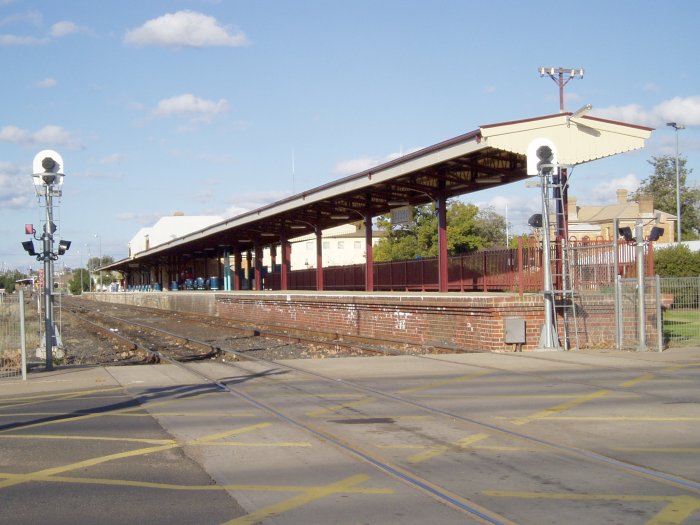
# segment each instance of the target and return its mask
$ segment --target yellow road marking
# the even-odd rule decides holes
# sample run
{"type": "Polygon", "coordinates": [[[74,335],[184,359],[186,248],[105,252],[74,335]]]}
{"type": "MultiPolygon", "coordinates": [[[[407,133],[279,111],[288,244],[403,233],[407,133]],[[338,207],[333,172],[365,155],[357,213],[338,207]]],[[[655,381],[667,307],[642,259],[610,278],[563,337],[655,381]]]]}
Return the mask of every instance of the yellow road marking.
{"type": "Polygon", "coordinates": [[[688,495],[674,496],[661,496],[593,494],[550,493],[532,492],[485,491],[484,495],[496,497],[508,497],[524,499],[536,499],[582,501],[628,501],[651,502],[668,502],[666,506],[649,521],[645,525],[680,525],[694,513],[700,509],[700,499],[688,495]]]}
{"type": "Polygon", "coordinates": [[[665,417],[643,416],[557,416],[555,420],[578,421],[673,421],[678,422],[689,421],[691,422],[696,421],[700,421],[700,417],[665,417]]]}
{"type": "MultiPolygon", "coordinates": [[[[572,400],[540,411],[530,415],[519,418],[512,419],[512,423],[516,425],[523,425],[536,420],[547,418],[580,405],[599,398],[611,395],[614,392],[610,390],[601,390],[575,398],[572,400]]],[[[650,381],[654,379],[653,373],[645,373],[645,374],[619,384],[620,387],[625,388],[636,386],[644,382],[650,381]]],[[[565,419],[561,415],[555,419],[565,419]]]]}
{"type": "Polygon", "coordinates": [[[232,436],[254,431],[263,428],[271,427],[271,423],[260,423],[252,425],[233,429],[222,432],[201,437],[190,441],[189,443],[194,445],[199,444],[208,443],[226,438],[232,436]]]}
{"type": "Polygon", "coordinates": [[[123,391],[122,387],[109,387],[111,388],[85,390],[83,391],[54,393],[48,394],[38,394],[30,396],[26,396],[7,398],[8,401],[30,401],[37,400],[35,401],[50,399],[59,399],[81,397],[81,394],[85,395],[108,392],[123,391]]]}
{"type": "Polygon", "coordinates": [[[92,436],[51,435],[25,434],[19,434],[13,435],[6,434],[0,435],[0,439],[20,439],[25,440],[29,439],[48,440],[63,440],[98,441],[109,441],[128,442],[152,444],[172,444],[176,443],[176,440],[170,439],[159,439],[137,438],[114,437],[92,436]]]}
{"type": "Polygon", "coordinates": [[[178,447],[177,443],[163,445],[139,449],[131,451],[107,455],[89,459],[66,465],[45,469],[34,473],[20,474],[4,481],[0,481],[0,489],[27,482],[33,481],[37,478],[43,479],[49,476],[69,471],[93,466],[114,460],[160,452],[178,447]]]}
{"type": "MultiPolygon", "coordinates": [[[[227,417],[255,417],[257,414],[250,412],[152,412],[136,413],[114,412],[87,412],[82,415],[101,415],[107,417],[147,417],[151,416],[192,417],[214,417],[218,418],[227,417]]],[[[44,417],[49,416],[56,417],[64,415],[66,412],[27,412],[25,413],[0,414],[0,418],[17,417],[44,417]]],[[[64,422],[68,419],[59,419],[52,421],[55,423],[64,422]]]]}
{"type": "Polygon", "coordinates": [[[621,387],[631,387],[654,379],[654,375],[651,373],[647,373],[628,381],[624,382],[619,385],[621,387]]]}
{"type": "Polygon", "coordinates": [[[423,452],[412,456],[407,459],[410,463],[419,463],[443,454],[455,448],[461,449],[465,449],[473,444],[488,438],[491,435],[482,433],[469,436],[461,439],[452,445],[442,445],[423,447],[428,449],[423,452]]]}
{"type": "Polygon", "coordinates": [[[611,450],[619,451],[642,452],[667,453],[700,453],[700,448],[696,447],[670,447],[666,448],[658,447],[615,447],[611,450]]]}
{"type": "Polygon", "coordinates": [[[574,399],[570,401],[554,406],[524,417],[516,419],[512,422],[516,425],[523,425],[535,420],[546,418],[555,414],[558,414],[566,410],[605,396],[612,392],[609,390],[600,390],[574,399]]]}
{"type": "MultiPolygon", "coordinates": [[[[32,481],[38,481],[62,483],[94,485],[123,486],[182,491],[202,491],[200,492],[227,490],[247,492],[305,492],[317,488],[316,486],[294,485],[249,485],[245,484],[215,485],[210,484],[202,485],[182,485],[142,481],[99,478],[91,478],[60,476],[42,476],[34,473],[32,481]]],[[[348,487],[343,493],[366,494],[394,494],[394,489],[358,487],[348,487]]],[[[0,478],[15,479],[26,477],[22,474],[8,473],[0,473],[0,478]]]]}
{"type": "Polygon", "coordinates": [[[442,386],[463,382],[492,373],[491,371],[482,371],[454,378],[431,382],[424,385],[408,389],[398,391],[399,394],[404,394],[418,392],[442,386]]]}
{"type": "Polygon", "coordinates": [[[315,487],[295,497],[263,508],[236,519],[227,522],[223,525],[251,525],[282,513],[302,506],[322,498],[339,493],[344,492],[358,484],[363,483],[370,479],[368,475],[355,475],[335,483],[324,486],[315,487]]]}

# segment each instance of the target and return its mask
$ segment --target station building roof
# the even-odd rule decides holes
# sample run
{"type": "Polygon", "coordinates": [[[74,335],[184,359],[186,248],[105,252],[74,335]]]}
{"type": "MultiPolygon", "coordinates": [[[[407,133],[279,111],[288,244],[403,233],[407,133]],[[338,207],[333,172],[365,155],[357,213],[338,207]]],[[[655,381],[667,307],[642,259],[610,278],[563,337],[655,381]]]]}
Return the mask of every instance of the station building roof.
{"type": "Polygon", "coordinates": [[[368,213],[375,216],[387,213],[393,208],[404,205],[422,205],[436,200],[439,194],[449,198],[526,179],[528,146],[537,138],[547,139],[556,145],[559,164],[572,166],[640,148],[651,134],[652,128],[569,113],[560,113],[536,118],[481,126],[475,130],[408,154],[391,161],[297,194],[249,212],[224,220],[103,267],[103,270],[127,270],[132,267],[152,264],[169,256],[184,256],[209,252],[221,253],[225,247],[247,250],[258,244],[264,245],[279,242],[280,237],[290,238],[314,232],[316,226],[325,229],[361,219],[368,213]]]}

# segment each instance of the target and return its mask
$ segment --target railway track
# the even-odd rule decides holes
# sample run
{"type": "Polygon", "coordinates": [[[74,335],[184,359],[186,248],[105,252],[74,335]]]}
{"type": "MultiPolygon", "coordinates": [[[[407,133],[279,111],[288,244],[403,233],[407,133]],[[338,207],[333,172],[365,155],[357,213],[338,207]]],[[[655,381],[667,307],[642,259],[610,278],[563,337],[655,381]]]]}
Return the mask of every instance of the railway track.
{"type": "MultiPolygon", "coordinates": [[[[541,434],[441,406],[441,401],[426,402],[407,393],[411,389],[388,388],[370,383],[344,380],[298,366],[256,356],[250,349],[274,344],[295,345],[311,344],[304,338],[277,333],[273,335],[247,327],[226,327],[234,332],[228,335],[229,340],[246,341],[248,349],[224,349],[216,341],[200,339],[102,312],[102,328],[121,322],[119,330],[136,336],[120,334],[124,344],[141,350],[149,357],[141,362],[168,362],[185,369],[200,381],[211,384],[275,418],[336,446],[355,458],[394,478],[483,523],[501,524],[514,523],[508,514],[488,504],[471,486],[437,476],[414,456],[407,461],[381,449],[368,449],[362,438],[362,427],[392,423],[392,432],[409,446],[419,436],[428,450],[441,451],[469,447],[449,440],[449,436],[464,435],[495,441],[494,450],[521,449],[535,456],[547,457],[552,464],[575,465],[574,470],[595,471],[601,479],[609,479],[615,484],[643,484],[679,497],[695,497],[700,494],[700,482],[579,446],[566,444],[541,434]],[[228,367],[235,366],[244,377],[254,377],[258,387],[252,391],[224,378],[232,375],[217,368],[195,364],[194,360],[215,360],[228,367]],[[326,400],[340,389],[354,391],[366,404],[352,402],[330,407],[326,400]],[[400,419],[383,415],[406,411],[432,418],[433,426],[403,423],[400,419]],[[283,400],[302,395],[317,399],[317,404],[300,409],[283,400]],[[286,380],[281,383],[270,371],[286,370],[286,380]],[[310,415],[325,412],[329,416],[320,420],[310,415]]],[[[530,470],[516,469],[519,483],[545,490],[553,481],[570,489],[576,482],[548,467],[530,464],[530,470]]],[[[462,458],[455,468],[490,469],[512,475],[513,468],[504,464],[501,458],[485,455],[471,462],[462,458]]],[[[659,400],[673,399],[625,387],[618,390],[627,394],[631,392],[659,400]]],[[[444,356],[418,357],[437,360],[452,368],[465,365],[444,356]]],[[[197,322],[211,329],[211,324],[191,318],[185,327],[189,333],[197,322]]],[[[484,369],[499,370],[498,366],[481,365],[484,369]]],[[[515,355],[504,359],[523,359],[527,356],[515,355]]],[[[581,385],[596,386],[580,380],[581,385]]],[[[75,316],[88,313],[75,311],[75,316]]]]}

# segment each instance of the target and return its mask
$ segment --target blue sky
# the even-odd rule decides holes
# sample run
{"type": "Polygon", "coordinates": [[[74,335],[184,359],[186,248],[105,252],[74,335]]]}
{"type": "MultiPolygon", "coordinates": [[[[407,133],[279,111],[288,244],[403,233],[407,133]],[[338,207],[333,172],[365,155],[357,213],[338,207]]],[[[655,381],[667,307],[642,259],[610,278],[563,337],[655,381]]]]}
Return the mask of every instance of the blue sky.
{"type": "MultiPolygon", "coordinates": [[[[178,210],[188,215],[234,215],[377,164],[397,154],[430,145],[488,124],[558,113],[558,88],[552,80],[538,76],[538,66],[585,68],[585,78],[572,80],[566,87],[566,109],[572,111],[590,102],[593,115],[657,128],[644,150],[579,166],[574,171],[570,192],[582,204],[614,202],[616,188],[633,189],[651,173],[647,161],[654,155],[675,154],[675,134],[665,123],[673,120],[688,126],[680,134],[680,151],[694,171],[689,183],[700,181],[700,76],[697,65],[700,42],[696,28],[700,5],[697,1],[522,1],[306,0],[40,1],[0,0],[0,62],[2,69],[0,123],[0,267],[37,269],[40,265],[21,250],[25,222],[39,224],[43,216],[31,182],[33,155],[46,148],[63,155],[66,175],[59,209],[60,237],[74,242],[63,261],[73,267],[100,251],[117,259],[126,257],[128,240],[142,227],[178,210]]],[[[512,231],[523,231],[538,202],[538,191],[522,183],[466,196],[466,200],[505,214],[506,203],[512,231]]]]}

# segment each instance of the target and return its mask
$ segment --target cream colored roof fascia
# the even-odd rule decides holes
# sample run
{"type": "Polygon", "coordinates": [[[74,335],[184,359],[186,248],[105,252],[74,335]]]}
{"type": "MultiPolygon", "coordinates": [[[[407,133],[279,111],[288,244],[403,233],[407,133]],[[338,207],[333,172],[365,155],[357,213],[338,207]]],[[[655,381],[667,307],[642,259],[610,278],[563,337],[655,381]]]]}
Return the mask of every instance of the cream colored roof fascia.
{"type": "Polygon", "coordinates": [[[586,116],[572,119],[569,113],[553,116],[508,123],[491,125],[481,127],[482,138],[489,146],[519,154],[526,155],[529,144],[537,138],[545,138],[550,140],[556,145],[559,164],[575,165],[645,147],[643,142],[650,137],[652,129],[623,123],[614,122],[586,116]]]}

